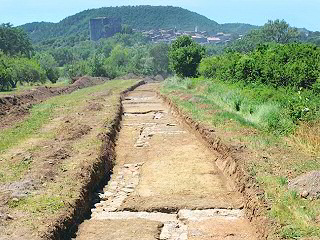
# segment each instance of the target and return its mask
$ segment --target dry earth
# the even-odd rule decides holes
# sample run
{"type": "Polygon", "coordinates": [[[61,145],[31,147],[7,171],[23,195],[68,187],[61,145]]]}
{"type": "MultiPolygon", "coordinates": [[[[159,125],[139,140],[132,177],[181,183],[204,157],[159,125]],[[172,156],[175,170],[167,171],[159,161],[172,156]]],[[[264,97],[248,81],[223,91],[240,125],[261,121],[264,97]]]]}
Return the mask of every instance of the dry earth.
{"type": "Polygon", "coordinates": [[[216,155],[204,145],[202,141],[195,136],[190,129],[172,115],[169,108],[159,99],[154,91],[156,84],[146,84],[129,93],[123,101],[124,111],[122,126],[116,148],[116,164],[111,179],[99,194],[97,202],[92,210],[91,218],[80,225],[76,239],[82,240],[87,239],[160,239],[176,240],[191,239],[195,240],[218,239],[238,240],[243,239],[257,239],[255,232],[250,223],[244,216],[243,204],[244,200],[241,194],[237,192],[233,182],[224,175],[215,164],[218,154],[216,155]]]}

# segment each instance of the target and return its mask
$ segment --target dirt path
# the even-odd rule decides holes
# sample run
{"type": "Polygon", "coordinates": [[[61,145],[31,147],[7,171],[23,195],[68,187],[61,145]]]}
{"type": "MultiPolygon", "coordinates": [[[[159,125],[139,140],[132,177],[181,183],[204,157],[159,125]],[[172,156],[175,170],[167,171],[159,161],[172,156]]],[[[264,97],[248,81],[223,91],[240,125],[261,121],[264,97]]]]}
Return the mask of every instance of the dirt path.
{"type": "Polygon", "coordinates": [[[202,144],[198,138],[172,115],[169,109],[156,95],[153,84],[148,84],[138,88],[127,96],[123,102],[124,110],[124,117],[116,149],[117,155],[116,165],[111,179],[108,184],[99,195],[100,200],[92,210],[91,219],[86,221],[80,226],[76,239],[111,239],[115,240],[134,239],[174,239],[178,240],[189,239],[226,239],[230,240],[243,239],[256,239],[254,232],[249,223],[244,217],[242,196],[234,190],[234,185],[219,170],[215,164],[216,156],[202,144]]]}

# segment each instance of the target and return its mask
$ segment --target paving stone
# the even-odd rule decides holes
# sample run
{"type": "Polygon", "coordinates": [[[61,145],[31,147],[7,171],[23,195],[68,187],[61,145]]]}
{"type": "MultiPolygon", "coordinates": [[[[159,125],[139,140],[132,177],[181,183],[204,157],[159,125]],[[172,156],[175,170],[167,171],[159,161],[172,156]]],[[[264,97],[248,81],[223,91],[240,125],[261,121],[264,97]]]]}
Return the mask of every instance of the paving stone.
{"type": "Polygon", "coordinates": [[[107,191],[102,194],[106,197],[110,197],[114,195],[114,193],[112,192],[107,191]]]}
{"type": "Polygon", "coordinates": [[[101,203],[96,203],[95,206],[97,208],[103,207],[103,203],[99,202],[101,203]]]}
{"type": "Polygon", "coordinates": [[[134,192],[134,189],[130,188],[124,188],[121,190],[127,193],[130,193],[134,192]]]}

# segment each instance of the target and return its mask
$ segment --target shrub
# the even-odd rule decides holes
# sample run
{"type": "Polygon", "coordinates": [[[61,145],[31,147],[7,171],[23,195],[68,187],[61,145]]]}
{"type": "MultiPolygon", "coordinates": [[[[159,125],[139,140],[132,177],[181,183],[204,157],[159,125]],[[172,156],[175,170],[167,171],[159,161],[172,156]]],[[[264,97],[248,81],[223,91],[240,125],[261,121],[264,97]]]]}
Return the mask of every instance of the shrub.
{"type": "Polygon", "coordinates": [[[319,88],[317,82],[320,75],[320,48],[313,45],[307,44],[294,43],[284,45],[280,44],[262,45],[252,52],[247,54],[243,54],[231,52],[226,53],[222,56],[203,59],[200,64],[199,71],[204,77],[216,77],[224,81],[241,82],[248,84],[254,84],[261,83],[274,86],[275,87],[293,87],[296,89],[302,88],[304,89],[319,88]]]}
{"type": "Polygon", "coordinates": [[[169,59],[170,67],[178,76],[185,77],[193,77],[197,76],[197,71],[200,61],[204,57],[205,53],[205,49],[200,45],[192,41],[191,37],[187,36],[182,36],[172,43],[169,52],[169,59]]]}

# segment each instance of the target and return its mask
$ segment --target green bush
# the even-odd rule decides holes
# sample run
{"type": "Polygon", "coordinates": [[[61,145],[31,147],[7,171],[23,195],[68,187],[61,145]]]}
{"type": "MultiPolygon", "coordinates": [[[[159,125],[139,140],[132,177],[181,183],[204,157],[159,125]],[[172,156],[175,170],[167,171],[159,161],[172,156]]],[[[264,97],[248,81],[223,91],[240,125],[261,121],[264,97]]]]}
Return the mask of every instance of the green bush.
{"type": "Polygon", "coordinates": [[[313,93],[317,95],[320,95],[320,76],[317,80],[312,86],[313,93]]]}
{"type": "Polygon", "coordinates": [[[56,83],[58,81],[59,77],[59,70],[56,68],[51,68],[47,70],[46,73],[47,78],[53,83],[56,83]]]}
{"type": "Polygon", "coordinates": [[[192,41],[191,37],[187,36],[182,36],[172,43],[169,52],[169,62],[171,70],[179,76],[184,77],[197,77],[197,71],[200,61],[204,57],[205,53],[205,49],[200,45],[193,41],[192,41]]]}
{"type": "Polygon", "coordinates": [[[64,76],[69,78],[78,77],[82,76],[87,75],[90,73],[90,67],[88,61],[81,60],[79,61],[75,61],[71,64],[67,65],[63,68],[64,72],[64,76]]]}
{"type": "Polygon", "coordinates": [[[243,54],[231,52],[225,54],[221,56],[207,58],[202,60],[199,67],[200,74],[206,77],[217,78],[222,80],[235,82],[239,81],[248,84],[255,84],[260,83],[270,85],[276,87],[285,87],[289,86],[297,89],[301,88],[306,89],[310,89],[318,86],[316,83],[320,75],[320,48],[309,44],[304,44],[294,43],[284,45],[280,44],[262,45],[252,52],[247,54],[243,54]]]}

